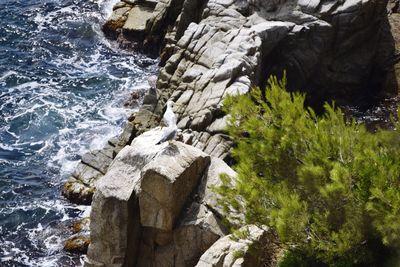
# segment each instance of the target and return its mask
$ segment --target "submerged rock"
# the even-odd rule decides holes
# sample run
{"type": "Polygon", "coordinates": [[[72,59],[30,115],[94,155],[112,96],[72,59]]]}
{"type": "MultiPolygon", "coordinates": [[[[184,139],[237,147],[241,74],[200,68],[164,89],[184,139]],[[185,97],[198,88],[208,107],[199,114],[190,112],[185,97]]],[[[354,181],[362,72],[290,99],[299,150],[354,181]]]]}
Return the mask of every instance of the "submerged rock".
{"type": "Polygon", "coordinates": [[[79,233],[89,233],[90,220],[91,219],[87,217],[79,220],[78,221],[73,223],[70,227],[70,228],[74,234],[79,233]]]}

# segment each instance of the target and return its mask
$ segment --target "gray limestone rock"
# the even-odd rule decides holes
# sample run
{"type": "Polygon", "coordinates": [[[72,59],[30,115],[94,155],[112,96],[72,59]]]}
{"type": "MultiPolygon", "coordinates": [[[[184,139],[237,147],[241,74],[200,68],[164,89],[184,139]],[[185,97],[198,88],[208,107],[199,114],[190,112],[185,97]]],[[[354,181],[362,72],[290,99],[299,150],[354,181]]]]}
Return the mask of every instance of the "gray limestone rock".
{"type": "Polygon", "coordinates": [[[102,173],[103,174],[105,174],[112,161],[112,157],[108,157],[111,155],[107,154],[108,151],[102,152],[102,150],[93,150],[83,155],[81,161],[84,164],[102,173]]]}
{"type": "Polygon", "coordinates": [[[248,226],[245,226],[239,230],[246,233],[246,238],[242,239],[236,238],[231,235],[226,236],[220,239],[211,246],[201,257],[196,267],[246,267],[261,266],[271,261],[268,249],[266,249],[266,245],[274,241],[273,235],[272,235],[270,230],[266,228],[262,228],[252,225],[248,226]]]}
{"type": "Polygon", "coordinates": [[[121,266],[125,263],[132,265],[136,262],[138,250],[137,244],[139,241],[141,232],[139,207],[135,189],[140,187],[140,179],[141,169],[156,156],[160,148],[155,145],[159,138],[161,131],[158,135],[146,134],[135,139],[131,146],[127,146],[123,148],[114,160],[106,175],[99,180],[96,185],[97,189],[92,203],[91,222],[90,228],[91,232],[91,243],[88,250],[86,266],[93,266],[94,263],[100,266],[121,266]]]}
{"type": "Polygon", "coordinates": [[[129,12],[128,18],[123,26],[123,30],[133,32],[136,34],[144,33],[146,26],[147,21],[151,18],[153,10],[152,9],[145,6],[136,5],[129,12]]]}
{"type": "Polygon", "coordinates": [[[210,156],[193,147],[174,141],[156,145],[162,133],[161,129],[157,128],[135,138],[130,146],[126,146],[116,157],[105,175],[96,184],[97,189],[92,202],[91,225],[91,242],[88,252],[87,266],[99,265],[108,266],[130,266],[138,261],[138,252],[144,260],[146,255],[154,260],[162,258],[162,254],[156,246],[166,248],[172,246],[174,251],[180,255],[180,260],[194,262],[200,257],[201,253],[220,237],[224,235],[224,231],[214,214],[203,205],[190,203],[189,199],[207,170],[210,162],[210,156]],[[185,236],[190,234],[199,238],[199,243],[187,244],[185,236]],[[184,210],[184,205],[189,205],[189,210],[184,210]],[[189,251],[185,251],[189,247],[193,248],[189,251]],[[181,220],[179,214],[184,214],[181,220]]]}
{"type": "Polygon", "coordinates": [[[164,231],[171,231],[180,212],[187,198],[195,187],[203,173],[209,162],[209,156],[202,152],[192,147],[183,145],[178,142],[173,142],[168,146],[151,162],[144,167],[142,171],[141,184],[139,196],[139,200],[141,224],[146,227],[150,227],[164,231]]]}
{"type": "MultiPolygon", "coordinates": [[[[219,175],[224,172],[234,177],[234,172],[221,160],[228,157],[232,142],[224,132],[227,121],[222,108],[226,95],[246,94],[254,85],[265,86],[268,74],[282,74],[283,69],[288,71],[289,90],[303,88],[316,99],[335,98],[340,101],[352,100],[366,91],[380,93],[388,73],[393,75],[388,87],[398,86],[398,66],[390,63],[396,59],[394,42],[391,38],[386,10],[387,1],[365,0],[340,1],[296,0],[292,1],[278,0],[167,0],[151,1],[125,0],[115,8],[112,16],[102,29],[110,36],[124,36],[140,43],[145,50],[159,53],[159,48],[165,47],[161,57],[161,70],[152,94],[147,95],[143,105],[118,139],[112,141],[110,150],[84,156],[72,179],[66,185],[72,197],[94,192],[92,185],[97,186],[92,209],[92,242],[89,248],[87,266],[182,266],[239,266],[258,266],[259,260],[247,252],[256,243],[269,242],[269,230],[249,226],[249,240],[234,241],[227,237],[219,238],[227,233],[217,219],[223,212],[217,204],[217,197],[209,188],[219,184],[219,175]],[[178,127],[183,130],[182,140],[190,146],[177,142],[155,146],[160,130],[149,130],[159,125],[165,104],[169,99],[176,103],[174,111],[178,118],[178,127]],[[105,158],[112,158],[118,153],[108,170],[105,158]],[[187,242],[187,236],[196,241],[187,242]],[[209,248],[218,239],[217,244],[209,248]]],[[[389,19],[395,33],[398,22],[398,0],[392,0],[388,10],[393,13],[389,19]]]]}

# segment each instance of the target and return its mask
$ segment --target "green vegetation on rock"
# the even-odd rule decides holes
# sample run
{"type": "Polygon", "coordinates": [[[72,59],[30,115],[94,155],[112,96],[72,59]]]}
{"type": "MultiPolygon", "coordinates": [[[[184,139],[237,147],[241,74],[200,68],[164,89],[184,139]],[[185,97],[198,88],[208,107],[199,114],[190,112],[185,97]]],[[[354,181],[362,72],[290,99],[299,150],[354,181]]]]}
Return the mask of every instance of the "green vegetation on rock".
{"type": "Polygon", "coordinates": [[[237,163],[234,167],[239,176],[234,180],[226,176],[221,176],[223,184],[215,190],[221,195],[220,202],[230,218],[245,224],[267,225],[276,230],[281,241],[297,252],[285,257],[286,263],[299,261],[297,254],[326,266],[384,266],[375,262],[383,257],[382,253],[396,249],[400,243],[400,123],[394,123],[395,130],[380,130],[375,133],[368,132],[364,126],[353,120],[346,120],[342,111],[330,105],[325,104],[325,113],[319,117],[311,108],[304,107],[305,94],[286,92],[286,80],[278,81],[277,77],[271,77],[265,92],[256,87],[249,95],[234,96],[228,97],[225,103],[225,111],[231,115],[228,130],[236,144],[232,153],[237,163]]]}

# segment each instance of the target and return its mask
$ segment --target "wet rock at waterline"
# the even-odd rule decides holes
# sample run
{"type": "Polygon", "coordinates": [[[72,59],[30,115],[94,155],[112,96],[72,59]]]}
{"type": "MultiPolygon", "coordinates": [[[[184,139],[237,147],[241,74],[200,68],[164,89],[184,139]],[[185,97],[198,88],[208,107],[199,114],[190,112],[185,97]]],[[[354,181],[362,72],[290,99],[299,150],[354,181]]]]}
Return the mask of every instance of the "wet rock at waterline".
{"type": "Polygon", "coordinates": [[[87,252],[88,247],[90,243],[90,234],[89,229],[90,223],[90,219],[86,217],[78,220],[73,223],[69,226],[70,231],[72,232],[72,236],[68,238],[68,239],[64,241],[64,250],[67,252],[77,254],[86,254],[87,252]]]}
{"type": "MultiPolygon", "coordinates": [[[[118,39],[124,48],[129,48],[140,49],[143,47],[143,43],[146,31],[146,27],[153,14],[157,1],[145,0],[143,1],[121,1],[114,6],[112,14],[108,21],[104,24],[102,29],[107,36],[112,39],[118,39]]],[[[156,49],[152,49],[154,55],[156,55],[156,49]]]]}
{"type": "Polygon", "coordinates": [[[90,236],[86,235],[76,235],[78,236],[74,236],[65,241],[64,246],[64,250],[71,253],[84,254],[86,253],[90,242],[90,236]]]}

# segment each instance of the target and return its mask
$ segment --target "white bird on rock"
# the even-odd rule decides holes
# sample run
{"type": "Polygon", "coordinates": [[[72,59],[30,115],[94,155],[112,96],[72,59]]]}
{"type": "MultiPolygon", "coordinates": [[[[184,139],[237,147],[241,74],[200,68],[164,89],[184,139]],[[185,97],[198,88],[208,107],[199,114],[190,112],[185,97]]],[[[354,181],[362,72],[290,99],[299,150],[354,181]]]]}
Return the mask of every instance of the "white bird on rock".
{"type": "Polygon", "coordinates": [[[162,136],[160,140],[157,144],[157,145],[167,141],[173,140],[175,137],[178,130],[176,123],[177,123],[177,118],[172,109],[174,104],[171,100],[167,102],[167,107],[165,112],[163,118],[164,123],[168,126],[163,129],[163,131],[162,136]]]}
{"type": "Polygon", "coordinates": [[[177,118],[173,111],[174,104],[175,103],[171,101],[167,101],[167,107],[165,112],[163,116],[163,120],[167,127],[176,126],[177,120],[177,118]]]}

